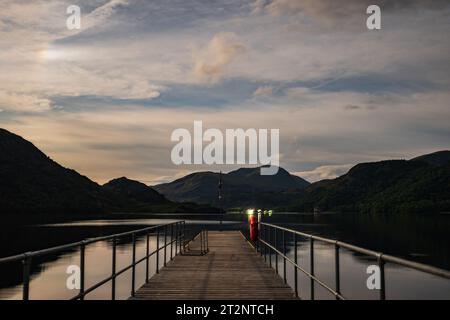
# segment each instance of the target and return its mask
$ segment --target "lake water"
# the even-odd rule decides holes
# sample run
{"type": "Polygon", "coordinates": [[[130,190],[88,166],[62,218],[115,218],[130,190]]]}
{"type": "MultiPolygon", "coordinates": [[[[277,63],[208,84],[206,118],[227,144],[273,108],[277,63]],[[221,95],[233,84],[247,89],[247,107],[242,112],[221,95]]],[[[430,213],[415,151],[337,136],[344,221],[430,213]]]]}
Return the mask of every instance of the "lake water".
{"type": "MultiPolygon", "coordinates": [[[[319,215],[299,214],[275,214],[271,217],[266,217],[265,221],[305,232],[341,240],[369,249],[432,265],[450,270],[450,215],[395,216],[348,214],[323,214],[319,215]]],[[[217,215],[165,215],[161,214],[146,218],[141,216],[124,219],[124,217],[67,222],[55,221],[45,224],[34,221],[25,226],[20,220],[0,225],[0,258],[20,253],[78,241],[85,238],[111,234],[179,220],[185,220],[187,229],[193,233],[204,227],[213,230],[223,229],[246,230],[246,215],[226,215],[221,225],[217,215]]],[[[67,289],[66,282],[68,276],[66,272],[68,265],[79,265],[79,250],[70,250],[59,254],[46,257],[33,262],[30,286],[30,299],[67,299],[77,294],[77,291],[67,289]]],[[[450,281],[387,263],[386,268],[386,298],[391,299],[450,299],[450,281]]],[[[377,263],[372,258],[360,255],[341,249],[340,259],[341,279],[341,292],[346,297],[356,299],[378,299],[378,290],[367,290],[366,281],[369,275],[365,272],[368,266],[377,263]]],[[[86,246],[86,288],[105,278],[111,273],[112,245],[107,240],[86,246]]],[[[18,263],[0,266],[0,299],[20,299],[22,294],[21,277],[21,265],[18,263]]],[[[332,246],[315,243],[315,270],[320,279],[334,288],[334,250],[332,246]]],[[[117,270],[131,264],[131,241],[126,239],[117,246],[117,270]]],[[[130,296],[131,286],[131,270],[119,276],[116,283],[116,291],[117,299],[125,299],[130,296]]],[[[309,242],[300,239],[298,246],[298,255],[301,266],[309,271],[309,242]]],[[[85,299],[109,299],[111,295],[111,284],[107,283],[88,295],[85,299]]],[[[302,298],[309,298],[310,280],[299,271],[299,290],[302,298]]],[[[145,271],[145,263],[141,263],[136,269],[136,289],[144,283],[145,271]]],[[[318,300],[334,298],[318,285],[315,285],[315,296],[318,300]]],[[[137,259],[145,255],[145,237],[137,242],[137,259]]],[[[293,287],[294,269],[288,262],[286,276],[289,284],[293,287]]],[[[156,264],[156,257],[152,256],[150,260],[150,275],[154,275],[156,264]]],[[[151,236],[150,241],[150,251],[156,249],[156,236],[151,236]]],[[[294,253],[291,241],[288,240],[288,256],[293,257],[294,253]]],[[[283,277],[283,260],[278,257],[279,274],[283,277]]],[[[160,252],[160,264],[163,259],[163,252],[160,252]]],[[[275,265],[275,255],[271,259],[275,265]]]]}

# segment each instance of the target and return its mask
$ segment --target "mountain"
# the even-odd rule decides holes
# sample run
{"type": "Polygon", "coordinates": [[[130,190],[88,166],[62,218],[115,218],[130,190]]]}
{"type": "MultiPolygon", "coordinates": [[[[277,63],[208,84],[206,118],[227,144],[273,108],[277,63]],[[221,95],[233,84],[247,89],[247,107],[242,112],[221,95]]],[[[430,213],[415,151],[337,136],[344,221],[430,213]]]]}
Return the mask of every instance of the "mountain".
{"type": "Polygon", "coordinates": [[[148,212],[181,213],[187,212],[206,213],[213,213],[218,211],[217,209],[207,205],[198,205],[194,203],[185,202],[181,203],[174,202],[167,199],[152,188],[140,182],[123,177],[121,177],[110,181],[102,186],[103,190],[111,195],[115,200],[116,211],[127,212],[148,212]]]}
{"type": "Polygon", "coordinates": [[[282,208],[286,210],[303,211],[311,211],[315,208],[328,211],[396,212],[437,212],[450,211],[450,162],[445,160],[449,153],[445,151],[419,157],[409,160],[392,160],[359,164],[350,169],[348,173],[335,179],[320,181],[312,184],[300,194],[295,204],[282,208]]]}
{"type": "Polygon", "coordinates": [[[142,183],[137,181],[131,180],[125,177],[121,177],[110,181],[102,186],[103,189],[110,192],[123,197],[128,201],[133,201],[137,203],[164,204],[169,202],[165,197],[150,187],[142,183]]]}
{"type": "Polygon", "coordinates": [[[217,209],[206,206],[201,206],[191,203],[176,203],[168,200],[156,191],[142,183],[124,178],[115,179],[102,186],[81,175],[75,171],[63,167],[48,157],[30,142],[0,127],[0,214],[33,214],[37,213],[48,214],[81,214],[119,212],[213,212],[217,209]]]}
{"type": "Polygon", "coordinates": [[[48,157],[31,143],[20,137],[6,130],[0,128],[0,213],[60,213],[64,212],[81,213],[101,212],[112,206],[111,201],[102,191],[99,185],[74,171],[63,167],[48,157]]]}
{"type": "MultiPolygon", "coordinates": [[[[299,177],[290,174],[281,167],[276,175],[266,176],[260,175],[260,168],[242,168],[222,175],[223,187],[222,192],[224,201],[223,205],[225,208],[247,206],[252,206],[261,203],[261,195],[269,193],[276,197],[280,197],[277,195],[290,190],[301,190],[308,186],[309,182],[299,177]]],[[[154,186],[154,189],[166,196],[169,199],[173,201],[188,201],[209,204],[214,206],[218,206],[218,191],[219,173],[211,172],[201,172],[188,175],[172,182],[154,186]]],[[[269,201],[273,206],[274,202],[269,201]]]]}

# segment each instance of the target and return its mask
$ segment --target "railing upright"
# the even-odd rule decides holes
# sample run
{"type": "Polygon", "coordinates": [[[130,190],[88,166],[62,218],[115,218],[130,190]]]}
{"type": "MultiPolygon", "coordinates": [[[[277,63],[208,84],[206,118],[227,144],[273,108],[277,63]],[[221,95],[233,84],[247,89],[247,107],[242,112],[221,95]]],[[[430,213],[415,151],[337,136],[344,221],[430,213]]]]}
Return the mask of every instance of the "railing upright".
{"type": "Polygon", "coordinates": [[[149,231],[146,235],[146,268],[145,283],[148,283],[149,279],[149,255],[150,249],[149,251],[150,243],[150,234],[149,231]]]}
{"type": "Polygon", "coordinates": [[[164,267],[165,267],[167,263],[166,258],[167,254],[166,256],[167,246],[167,225],[165,225],[164,228],[164,251],[163,249],[164,253],[164,267]]]}
{"type": "MultiPolygon", "coordinates": [[[[315,276],[314,269],[314,240],[311,236],[310,239],[310,273],[313,277],[315,276]]],[[[314,288],[315,282],[314,284],[314,280],[311,276],[310,283],[310,292],[311,300],[314,300],[314,288]]]]}
{"type": "Polygon", "coordinates": [[[170,240],[170,260],[173,260],[173,245],[174,231],[173,224],[171,224],[171,228],[169,229],[171,229],[170,233],[171,231],[170,240]]]}
{"type": "Polygon", "coordinates": [[[201,230],[200,233],[200,237],[201,253],[202,254],[204,253],[203,244],[203,230],[201,230]]]}
{"type": "Polygon", "coordinates": [[[182,230],[183,234],[182,236],[183,248],[183,253],[185,253],[185,252],[186,247],[185,249],[186,242],[185,244],[186,239],[185,241],[186,236],[185,231],[185,221],[183,221],[183,232],[182,230]]]}
{"type": "Polygon", "coordinates": [[[116,245],[117,247],[116,241],[116,237],[113,237],[112,242],[112,278],[111,295],[111,299],[114,300],[116,299],[116,245]]]}
{"type": "Polygon", "coordinates": [[[80,300],[84,300],[85,282],[85,248],[86,246],[85,241],[82,241],[80,248],[80,291],[79,289],[80,296],[80,300]]]}
{"type": "MultiPolygon", "coordinates": [[[[335,285],[335,289],[336,293],[340,294],[340,255],[339,246],[336,242],[335,244],[335,285]]],[[[337,294],[336,296],[336,300],[340,299],[339,298],[337,294]]]]}
{"type": "Polygon", "coordinates": [[[31,261],[31,257],[29,254],[25,254],[25,257],[22,262],[23,264],[23,290],[22,297],[23,295],[23,300],[29,300],[29,287],[30,277],[31,261]]]}
{"type": "MultiPolygon", "coordinates": [[[[264,224],[263,230],[264,228],[264,241],[268,241],[267,233],[267,229],[265,225],[264,224]]],[[[264,259],[266,263],[267,261],[267,245],[264,245],[264,259]]]]}
{"type": "Polygon", "coordinates": [[[283,250],[283,275],[284,283],[287,284],[286,266],[286,256],[287,252],[286,245],[286,237],[284,229],[282,232],[283,250]]]}
{"type": "Polygon", "coordinates": [[[136,237],[134,232],[132,235],[133,248],[132,246],[132,277],[131,292],[131,296],[134,297],[135,293],[135,278],[136,260],[136,237]]]}
{"type": "Polygon", "coordinates": [[[159,262],[160,248],[159,244],[160,232],[159,228],[157,228],[156,241],[156,273],[159,273],[159,262]]]}
{"type": "MultiPolygon", "coordinates": [[[[270,247],[268,248],[269,254],[269,264],[271,268],[272,266],[272,248],[270,247]]],[[[272,239],[271,233],[270,226],[268,229],[268,243],[271,244],[271,237],[272,239]]]]}
{"type": "Polygon", "coordinates": [[[275,251],[274,249],[275,257],[275,261],[276,273],[279,274],[278,261],[278,252],[275,250],[278,250],[278,245],[277,232],[278,234],[276,227],[274,230],[274,245],[275,251]]]}
{"type": "Polygon", "coordinates": [[[175,225],[175,256],[179,255],[178,254],[178,250],[179,234],[179,226],[178,221],[175,225]]]}
{"type": "Polygon", "coordinates": [[[298,268],[296,267],[298,264],[298,255],[297,235],[298,234],[294,233],[294,262],[296,266],[294,268],[294,278],[295,292],[295,296],[298,297],[299,297],[298,286],[298,268]]]}
{"type": "Polygon", "coordinates": [[[386,299],[385,288],[385,262],[382,258],[382,257],[381,253],[378,258],[378,263],[380,271],[380,300],[384,300],[386,299]]]}

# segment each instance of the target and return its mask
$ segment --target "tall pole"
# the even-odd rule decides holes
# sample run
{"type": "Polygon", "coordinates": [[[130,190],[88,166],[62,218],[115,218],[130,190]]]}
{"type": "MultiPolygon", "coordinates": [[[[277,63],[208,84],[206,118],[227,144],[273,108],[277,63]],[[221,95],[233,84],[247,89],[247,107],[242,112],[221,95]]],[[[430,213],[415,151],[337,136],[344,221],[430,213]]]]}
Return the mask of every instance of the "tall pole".
{"type": "Polygon", "coordinates": [[[219,175],[218,192],[219,209],[220,221],[220,231],[222,231],[223,214],[222,197],[222,185],[223,187],[222,178],[222,172],[220,171],[219,175]]]}

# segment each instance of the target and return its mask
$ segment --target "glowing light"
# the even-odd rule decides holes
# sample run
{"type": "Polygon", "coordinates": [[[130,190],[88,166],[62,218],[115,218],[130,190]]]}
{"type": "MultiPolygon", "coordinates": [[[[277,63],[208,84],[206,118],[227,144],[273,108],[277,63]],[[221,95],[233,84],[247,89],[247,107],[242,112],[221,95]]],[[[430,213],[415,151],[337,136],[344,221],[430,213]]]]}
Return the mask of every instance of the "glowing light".
{"type": "Polygon", "coordinates": [[[59,49],[49,49],[51,48],[44,50],[41,53],[41,57],[46,60],[50,60],[61,59],[64,55],[64,51],[59,49]]]}
{"type": "Polygon", "coordinates": [[[248,215],[253,215],[254,213],[254,209],[248,209],[246,210],[247,214],[248,215]]]}

